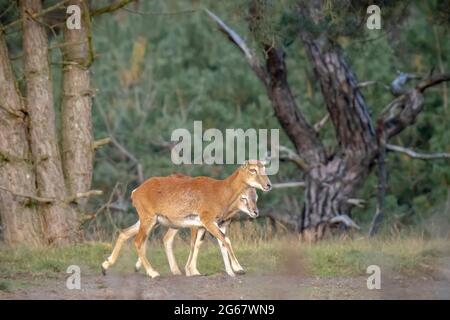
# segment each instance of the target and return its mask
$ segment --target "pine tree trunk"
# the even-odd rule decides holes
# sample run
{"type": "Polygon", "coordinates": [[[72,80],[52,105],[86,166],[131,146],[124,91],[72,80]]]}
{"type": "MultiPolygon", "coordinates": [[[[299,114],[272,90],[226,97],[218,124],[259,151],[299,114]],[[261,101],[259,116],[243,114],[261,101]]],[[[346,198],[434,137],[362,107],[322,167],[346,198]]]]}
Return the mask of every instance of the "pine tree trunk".
{"type": "Polygon", "coordinates": [[[43,214],[45,222],[45,233],[47,241],[58,245],[73,242],[77,237],[77,231],[74,227],[77,223],[76,213],[70,205],[66,203],[67,196],[58,144],[58,140],[55,125],[55,116],[53,100],[52,84],[48,58],[48,41],[45,26],[33,19],[29,15],[38,14],[42,9],[41,1],[29,0],[21,0],[20,5],[20,10],[23,21],[23,34],[24,64],[26,84],[26,99],[30,122],[30,141],[33,161],[35,166],[37,193],[40,197],[54,198],[53,203],[43,204],[39,207],[43,214]]]}
{"type": "MultiPolygon", "coordinates": [[[[91,115],[92,95],[90,88],[90,73],[88,69],[92,59],[89,47],[90,18],[88,8],[86,2],[82,0],[71,0],[67,5],[78,5],[81,9],[82,14],[81,25],[81,29],[68,30],[65,25],[63,29],[65,46],[63,50],[64,65],[63,70],[62,107],[62,112],[61,116],[62,124],[62,144],[63,168],[67,186],[70,194],[74,195],[78,193],[85,192],[90,189],[93,170],[92,125],[91,115]]],[[[82,210],[87,201],[87,198],[77,199],[78,209],[82,210]]]]}
{"type": "Polygon", "coordinates": [[[27,116],[15,80],[8,55],[8,51],[3,34],[0,33],[0,148],[0,192],[0,215],[3,228],[3,238],[7,244],[29,244],[38,245],[43,244],[42,223],[40,216],[34,203],[31,203],[29,198],[17,195],[36,195],[35,179],[27,137],[27,116]]]}
{"type": "Polygon", "coordinates": [[[349,164],[352,163],[347,160],[336,157],[325,165],[320,165],[313,168],[305,175],[306,179],[303,210],[300,219],[300,229],[304,235],[309,240],[317,240],[322,238],[324,234],[330,226],[329,222],[334,218],[343,215],[351,216],[351,211],[352,207],[347,200],[356,197],[359,188],[365,180],[370,172],[370,165],[365,165],[364,162],[349,164]]]}

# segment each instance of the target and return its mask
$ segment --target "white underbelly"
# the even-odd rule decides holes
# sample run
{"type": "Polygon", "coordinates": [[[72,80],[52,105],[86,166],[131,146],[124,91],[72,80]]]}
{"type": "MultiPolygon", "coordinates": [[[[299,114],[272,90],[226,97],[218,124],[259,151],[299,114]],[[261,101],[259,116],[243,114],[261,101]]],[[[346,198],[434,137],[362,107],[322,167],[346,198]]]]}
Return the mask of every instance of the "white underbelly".
{"type": "Polygon", "coordinates": [[[169,219],[165,216],[161,215],[157,215],[157,222],[167,227],[174,228],[182,228],[197,227],[201,227],[202,225],[200,219],[198,215],[189,215],[183,218],[179,219],[169,219]]]}

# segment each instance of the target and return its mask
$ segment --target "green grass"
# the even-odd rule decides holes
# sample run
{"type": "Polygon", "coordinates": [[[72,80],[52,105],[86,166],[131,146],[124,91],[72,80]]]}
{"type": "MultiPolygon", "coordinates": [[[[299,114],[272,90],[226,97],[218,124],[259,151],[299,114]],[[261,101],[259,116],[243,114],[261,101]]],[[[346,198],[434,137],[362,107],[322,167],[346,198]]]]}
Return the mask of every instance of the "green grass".
{"type": "MultiPolygon", "coordinates": [[[[373,264],[380,266],[384,272],[393,272],[408,276],[420,276],[430,271],[440,257],[450,257],[450,242],[446,239],[426,239],[416,236],[404,236],[406,237],[346,240],[332,239],[313,244],[301,243],[297,240],[288,237],[284,237],[270,241],[234,241],[233,246],[239,260],[249,274],[299,273],[308,276],[331,277],[366,275],[366,267],[373,264]]],[[[60,248],[52,248],[0,247],[0,291],[8,291],[29,285],[44,279],[66,276],[66,268],[71,264],[79,265],[85,274],[100,274],[100,265],[112,250],[112,244],[95,242],[60,248]]],[[[216,242],[206,241],[200,251],[198,267],[203,274],[216,274],[224,271],[221,255],[216,242]]],[[[170,274],[168,265],[161,241],[155,241],[148,245],[148,257],[153,265],[163,276],[170,274]]],[[[126,244],[123,249],[116,265],[112,267],[113,272],[132,273],[137,257],[132,244],[126,244]]],[[[175,255],[182,271],[189,252],[188,242],[178,238],[175,243],[175,255]]]]}
{"type": "Polygon", "coordinates": [[[352,240],[344,240],[338,241],[334,240],[324,241],[317,244],[307,246],[302,249],[308,265],[308,271],[313,274],[320,276],[350,276],[366,274],[366,270],[369,265],[378,265],[384,270],[392,272],[396,272],[406,276],[419,276],[429,271],[428,267],[434,265],[440,256],[446,256],[450,255],[450,241],[443,239],[432,239],[426,240],[419,237],[398,237],[383,239],[383,238],[352,240]]]}

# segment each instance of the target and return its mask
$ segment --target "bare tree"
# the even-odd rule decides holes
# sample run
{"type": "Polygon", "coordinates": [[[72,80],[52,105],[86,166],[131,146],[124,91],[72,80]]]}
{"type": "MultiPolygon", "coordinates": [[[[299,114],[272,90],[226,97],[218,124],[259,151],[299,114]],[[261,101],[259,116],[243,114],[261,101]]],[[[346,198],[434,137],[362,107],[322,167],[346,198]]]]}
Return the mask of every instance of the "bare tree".
{"type": "MultiPolygon", "coordinates": [[[[384,154],[385,142],[398,134],[413,123],[424,107],[423,95],[426,89],[450,79],[450,74],[441,74],[425,79],[414,88],[402,91],[400,96],[394,100],[378,118],[375,124],[363,95],[358,80],[339,45],[322,34],[313,33],[306,28],[298,29],[298,37],[302,42],[321,89],[328,114],[334,129],[338,145],[332,153],[326,151],[313,125],[309,124],[294,98],[287,76],[285,53],[282,48],[262,40],[260,45],[263,50],[263,62],[250,50],[240,36],[213,13],[206,11],[218,25],[220,29],[243,53],[249,65],[263,84],[280,124],[295,147],[296,155],[292,157],[304,172],[304,206],[297,223],[302,234],[306,239],[314,240],[321,238],[328,226],[339,223],[349,227],[357,226],[351,219],[351,207],[356,204],[352,200],[380,158],[380,150],[384,154]]],[[[302,21],[308,21],[313,25],[320,22],[323,5],[322,1],[311,1],[307,7],[303,2],[295,8],[295,12],[302,21]]],[[[261,1],[251,1],[249,8],[249,27],[252,32],[256,32],[265,19],[261,1]]],[[[379,179],[385,179],[382,167],[379,171],[379,179]]],[[[378,225],[382,215],[374,220],[378,225]]],[[[381,206],[376,213],[383,211],[381,206]]],[[[371,228],[371,234],[377,231],[371,228]]],[[[382,192],[378,198],[384,197],[382,192]]]]}

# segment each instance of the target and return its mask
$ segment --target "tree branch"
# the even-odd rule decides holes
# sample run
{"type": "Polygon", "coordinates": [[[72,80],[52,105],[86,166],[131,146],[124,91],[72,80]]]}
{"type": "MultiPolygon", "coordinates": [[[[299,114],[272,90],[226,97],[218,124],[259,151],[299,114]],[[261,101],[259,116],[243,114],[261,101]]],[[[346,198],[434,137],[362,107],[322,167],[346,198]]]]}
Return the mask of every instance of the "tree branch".
{"type": "Polygon", "coordinates": [[[384,129],[386,133],[387,140],[398,134],[411,124],[414,123],[417,117],[424,108],[424,98],[423,93],[429,88],[445,81],[450,81],[450,73],[445,73],[432,76],[422,81],[414,88],[407,91],[388,104],[380,115],[383,119],[384,129]]]}
{"type": "Polygon", "coordinates": [[[328,112],[322,119],[313,126],[316,133],[318,133],[325,125],[328,121],[330,117],[330,115],[328,112]]]}
{"type": "Polygon", "coordinates": [[[265,86],[268,86],[269,82],[268,74],[264,68],[260,63],[257,58],[248,47],[243,39],[232,29],[225,24],[222,20],[209,10],[205,8],[205,12],[216,22],[220,31],[226,35],[229,41],[236,45],[239,50],[243,53],[249,65],[255,73],[265,86]]]}
{"type": "MultiPolygon", "coordinates": [[[[44,9],[38,13],[34,14],[31,14],[30,17],[34,20],[46,14],[59,8],[68,2],[70,0],[63,0],[63,1],[56,3],[56,4],[45,9],[44,9]]],[[[0,32],[2,32],[7,29],[16,25],[22,22],[24,18],[20,18],[0,28],[0,32]]]]}
{"type": "Polygon", "coordinates": [[[377,165],[377,175],[378,181],[377,190],[376,207],[376,211],[372,220],[371,225],[369,231],[369,237],[373,236],[377,233],[382,221],[384,217],[384,201],[386,190],[387,179],[386,158],[386,136],[383,125],[383,121],[381,118],[378,120],[377,131],[377,142],[378,146],[377,165]]]}
{"type": "Polygon", "coordinates": [[[125,156],[136,166],[136,169],[139,183],[142,183],[144,181],[144,177],[143,170],[142,166],[136,157],[130,152],[115,138],[106,116],[101,106],[98,106],[99,110],[104,122],[108,132],[111,143],[125,156]]]}
{"type": "Polygon", "coordinates": [[[405,154],[412,158],[417,159],[427,160],[440,159],[450,159],[450,153],[445,153],[441,152],[435,153],[427,153],[417,152],[411,149],[396,145],[391,144],[387,144],[386,146],[387,150],[388,150],[405,154]]]}
{"type": "Polygon", "coordinates": [[[285,182],[272,184],[272,187],[275,189],[287,188],[296,187],[305,187],[306,185],[306,183],[302,181],[297,181],[299,182],[285,182]]]}
{"type": "Polygon", "coordinates": [[[284,160],[288,160],[293,162],[301,169],[305,171],[307,171],[309,167],[307,163],[294,151],[287,147],[279,145],[279,158],[284,160]]]}
{"type": "MultiPolygon", "coordinates": [[[[3,186],[0,186],[0,189],[5,191],[15,196],[26,198],[30,199],[36,202],[43,203],[48,203],[61,202],[61,200],[56,198],[42,197],[29,194],[26,194],[13,191],[3,186]]],[[[62,200],[62,202],[70,203],[80,198],[85,198],[102,195],[104,191],[98,190],[90,190],[90,191],[79,193],[62,200]]]]}
{"type": "Polygon", "coordinates": [[[347,203],[355,206],[360,208],[364,208],[367,202],[366,200],[355,198],[349,198],[348,200],[347,198],[347,203]]]}
{"type": "Polygon", "coordinates": [[[33,195],[20,193],[13,191],[5,187],[1,186],[0,185],[0,189],[5,191],[15,196],[26,198],[30,199],[36,202],[43,203],[51,203],[55,201],[55,199],[53,198],[41,197],[33,195]]]}
{"type": "Polygon", "coordinates": [[[330,224],[343,223],[348,227],[350,227],[354,228],[358,230],[360,229],[360,226],[355,223],[348,215],[344,214],[333,217],[329,221],[330,224]]]}
{"type": "Polygon", "coordinates": [[[450,73],[441,73],[443,74],[438,74],[431,77],[419,83],[415,88],[421,92],[423,92],[430,87],[434,86],[443,82],[450,81],[450,73]]]}
{"type": "Polygon", "coordinates": [[[252,69],[265,86],[268,95],[272,103],[275,114],[284,130],[295,146],[298,153],[305,163],[316,164],[325,161],[325,154],[323,146],[318,138],[314,129],[306,120],[304,116],[298,107],[287,80],[287,70],[285,62],[285,54],[282,50],[266,44],[262,44],[265,51],[266,63],[265,68],[261,65],[248,47],[239,35],[214,14],[207,10],[208,15],[218,24],[220,30],[227,36],[230,41],[236,45],[245,56],[248,63],[252,69]]]}
{"type": "Polygon", "coordinates": [[[105,137],[107,138],[104,138],[97,140],[92,143],[92,148],[94,151],[98,149],[104,145],[105,145],[111,142],[111,138],[109,137],[105,137]]]}
{"type": "Polygon", "coordinates": [[[398,96],[403,94],[407,92],[407,90],[404,86],[409,80],[414,79],[419,79],[420,77],[414,74],[399,72],[399,75],[391,82],[390,87],[391,92],[394,96],[398,96]]]}
{"type": "Polygon", "coordinates": [[[111,4],[111,5],[95,9],[90,12],[91,17],[106,13],[109,13],[117,10],[136,0],[118,0],[111,4]]]}
{"type": "Polygon", "coordinates": [[[66,203],[67,201],[68,203],[73,202],[81,198],[87,198],[95,196],[99,196],[103,194],[103,191],[101,190],[89,190],[91,191],[84,192],[80,192],[66,199],[66,203]]]}

